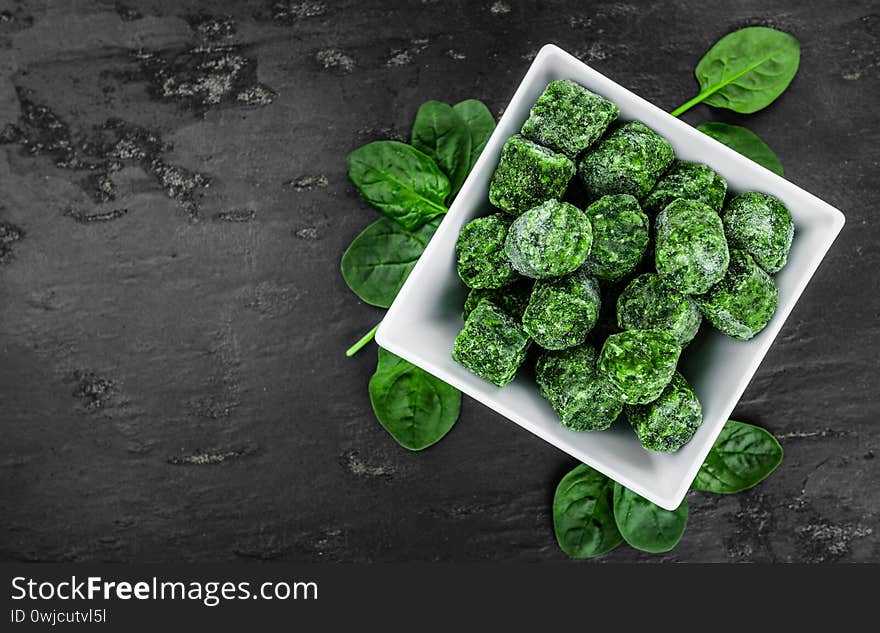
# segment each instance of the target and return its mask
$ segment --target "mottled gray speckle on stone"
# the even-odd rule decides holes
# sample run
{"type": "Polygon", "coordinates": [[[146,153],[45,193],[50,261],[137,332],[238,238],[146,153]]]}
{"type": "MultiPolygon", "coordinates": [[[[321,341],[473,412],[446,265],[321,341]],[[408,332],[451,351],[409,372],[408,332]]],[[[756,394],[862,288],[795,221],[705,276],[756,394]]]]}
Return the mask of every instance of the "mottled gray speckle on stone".
{"type": "Polygon", "coordinates": [[[333,48],[329,48],[318,51],[315,55],[316,60],[324,69],[331,70],[337,70],[343,73],[351,73],[357,64],[353,57],[339,49],[333,48]]]}
{"type": "Polygon", "coordinates": [[[288,182],[287,185],[296,191],[309,191],[316,188],[323,188],[328,186],[329,182],[328,178],[323,175],[304,175],[288,182]]]}

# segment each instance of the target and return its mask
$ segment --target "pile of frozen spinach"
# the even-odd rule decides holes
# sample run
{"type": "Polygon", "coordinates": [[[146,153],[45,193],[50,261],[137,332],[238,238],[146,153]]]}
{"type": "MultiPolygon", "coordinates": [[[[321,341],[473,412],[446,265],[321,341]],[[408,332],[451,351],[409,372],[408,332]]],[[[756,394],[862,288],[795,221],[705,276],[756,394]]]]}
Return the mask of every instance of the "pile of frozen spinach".
{"type": "MultiPolygon", "coordinates": [[[[409,144],[396,141],[375,141],[357,149],[348,156],[348,175],[365,199],[384,215],[361,232],[344,253],[341,264],[342,275],[353,292],[366,303],[383,308],[390,306],[493,132],[496,121],[481,101],[467,100],[453,105],[431,100],[419,107],[409,144]]],[[[553,503],[553,522],[558,543],[565,553],[575,558],[592,557],[612,550],[624,541],[638,550],[655,553],[670,551],[679,541],[686,526],[688,511],[686,499],[675,511],[666,511],[583,464],[570,471],[558,485],[553,503]]],[[[697,95],[671,112],[675,117],[701,103],[747,115],[768,106],[788,87],[799,66],[800,47],[795,37],[768,27],[748,27],[723,36],[701,59],[694,70],[701,89],[697,95]]],[[[418,451],[438,442],[459,419],[461,392],[388,351],[379,348],[377,368],[369,382],[370,399],[377,419],[395,440],[407,449],[418,451]]],[[[735,493],[750,488],[766,478],[782,461],[782,448],[773,436],[761,428],[730,420],[726,424],[692,484],[692,489],[724,494],[735,493]]],[[[764,141],[744,127],[720,122],[700,123],[698,129],[779,175],[783,173],[780,161],[764,141]]],[[[370,342],[376,332],[377,325],[345,352],[350,357],[370,342]]]]}

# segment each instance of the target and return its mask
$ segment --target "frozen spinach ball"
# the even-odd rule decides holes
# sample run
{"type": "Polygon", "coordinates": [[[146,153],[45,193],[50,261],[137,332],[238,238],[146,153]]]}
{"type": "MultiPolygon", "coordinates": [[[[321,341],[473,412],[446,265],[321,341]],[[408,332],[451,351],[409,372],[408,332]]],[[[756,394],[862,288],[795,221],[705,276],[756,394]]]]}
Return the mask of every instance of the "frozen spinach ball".
{"type": "Polygon", "coordinates": [[[504,251],[504,244],[510,223],[509,219],[500,213],[472,220],[462,228],[455,247],[457,258],[457,271],[462,281],[471,288],[498,288],[510,283],[518,277],[511,266],[504,251]]]}
{"type": "Polygon", "coordinates": [[[562,197],[575,171],[574,163],[567,157],[516,135],[507,140],[502,150],[500,160],[490,183],[489,198],[493,205],[511,214],[518,215],[544,201],[562,197]]]}
{"type": "Polygon", "coordinates": [[[657,217],[655,224],[655,266],[657,272],[666,284],[686,294],[697,294],[705,292],[722,278],[728,266],[729,254],[721,219],[716,212],[704,204],[694,201],[679,199],[672,201],[657,217]]]}
{"type": "Polygon", "coordinates": [[[522,127],[522,135],[535,142],[573,158],[596,142],[619,114],[619,110],[613,103],[569,80],[557,80],[550,83],[531,109],[529,118],[522,127]]]}
{"type": "Polygon", "coordinates": [[[732,199],[724,210],[723,223],[728,242],[732,248],[740,248],[751,254],[757,263],[767,272],[772,274],[780,270],[786,263],[794,233],[794,227],[791,214],[782,202],[771,195],[755,192],[745,192],[732,199]]]}
{"type": "Polygon", "coordinates": [[[592,200],[609,194],[629,194],[640,199],[647,195],[674,158],[673,149],[664,138],[640,122],[634,121],[619,126],[584,154],[579,166],[580,179],[592,200]]]}
{"type": "Polygon", "coordinates": [[[520,322],[530,298],[534,281],[527,278],[519,278],[516,282],[501,288],[493,289],[484,288],[480,289],[472,289],[467,296],[464,305],[462,319],[466,320],[475,307],[484,299],[489,301],[520,322]]]}
{"type": "Polygon", "coordinates": [[[646,273],[632,280],[618,297],[617,304],[617,323],[620,328],[626,330],[640,329],[665,331],[674,336],[681,346],[686,346],[698,332],[702,317],[697,304],[689,297],[665,285],[657,274],[646,273]]]}
{"type": "Polygon", "coordinates": [[[694,200],[707,205],[715,211],[720,213],[727,190],[727,183],[722,177],[708,166],[703,164],[676,160],[670,169],[656,184],[644,203],[644,208],[653,214],[659,213],[671,202],[676,199],[694,200]]]}
{"type": "Polygon", "coordinates": [[[564,275],[579,268],[588,256],[592,242],[592,234],[590,222],[582,212],[571,204],[554,200],[550,200],[527,211],[515,220],[509,229],[505,244],[506,255],[515,270],[525,276],[539,279],[564,275]]]}
{"type": "Polygon", "coordinates": [[[545,352],[538,358],[535,368],[535,376],[541,395],[548,400],[565,427],[577,431],[590,431],[607,429],[621,413],[623,404],[616,392],[597,372],[597,352],[592,345],[583,345],[564,350],[545,352]]]}
{"type": "Polygon", "coordinates": [[[643,405],[627,405],[626,410],[627,416],[641,443],[646,449],[663,452],[674,452],[689,442],[702,422],[702,410],[701,405],[694,391],[680,373],[676,372],[670,382],[659,397],[651,403],[643,405]]]}
{"type": "Polygon", "coordinates": [[[452,354],[453,359],[470,371],[500,387],[506,385],[513,380],[518,369],[524,360],[531,341],[526,333],[514,318],[490,302],[484,300],[479,303],[466,320],[464,327],[456,337],[452,354]]]}
{"type": "Polygon", "coordinates": [[[755,261],[749,253],[733,248],[730,258],[730,265],[723,279],[704,294],[694,298],[703,314],[714,327],[723,333],[736,339],[745,340],[751,339],[767,325],[777,308],[778,294],[774,281],[755,261]]]}
{"type": "Polygon", "coordinates": [[[592,248],[583,267],[590,273],[600,279],[612,281],[622,278],[634,270],[642,259],[649,240],[649,219],[642,211],[637,200],[633,196],[626,194],[616,194],[602,197],[587,208],[584,213],[590,221],[592,229],[592,248]]]}
{"type": "Polygon", "coordinates": [[[523,328],[538,344],[546,349],[556,350],[568,348],[585,342],[590,331],[596,323],[600,308],[600,292],[598,283],[582,269],[572,274],[561,278],[542,280],[536,282],[522,320],[523,328]]]}
{"type": "Polygon", "coordinates": [[[636,404],[646,404],[658,398],[673,376],[681,350],[677,340],[670,334],[664,332],[651,330],[627,330],[608,337],[603,345],[598,364],[599,372],[618,390],[620,397],[625,403],[636,404]]]}

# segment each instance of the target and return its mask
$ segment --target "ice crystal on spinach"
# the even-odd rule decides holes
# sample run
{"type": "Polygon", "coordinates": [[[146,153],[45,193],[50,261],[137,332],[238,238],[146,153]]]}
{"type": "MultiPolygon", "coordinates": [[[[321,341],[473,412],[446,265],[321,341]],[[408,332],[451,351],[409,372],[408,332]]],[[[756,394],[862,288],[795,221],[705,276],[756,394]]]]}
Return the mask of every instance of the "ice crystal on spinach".
{"type": "Polygon", "coordinates": [[[655,226],[655,265],[658,273],[666,284],[685,294],[696,294],[705,292],[723,277],[729,263],[729,253],[720,217],[715,211],[700,202],[678,199],[672,202],[657,216],[655,226]]]}
{"type": "Polygon", "coordinates": [[[557,80],[549,83],[545,90],[532,107],[529,118],[522,127],[522,135],[537,143],[574,158],[597,141],[619,114],[619,109],[611,102],[570,80],[557,80]]]}
{"type": "Polygon", "coordinates": [[[745,251],[734,249],[731,252],[730,264],[725,276],[707,292],[694,298],[703,314],[714,327],[729,336],[742,340],[749,340],[766,327],[776,310],[778,299],[778,291],[772,278],[757,264],[752,256],[745,251]]]}
{"type": "Polygon", "coordinates": [[[501,387],[512,381],[524,360],[531,341],[528,335],[514,318],[488,301],[482,300],[468,317],[464,327],[455,339],[452,356],[454,360],[475,374],[501,387]]]}
{"type": "Polygon", "coordinates": [[[535,375],[541,395],[548,400],[565,427],[578,431],[606,430],[620,415],[623,405],[615,390],[598,372],[596,366],[598,354],[592,345],[583,345],[564,350],[546,352],[540,356],[536,364],[535,375]]]}
{"type": "Polygon", "coordinates": [[[584,154],[579,165],[579,175],[588,195],[594,199],[610,194],[629,194],[639,199],[647,195],[661,175],[673,160],[674,152],[668,141],[639,121],[632,121],[620,125],[584,154]]]}
{"type": "Polygon", "coordinates": [[[626,410],[627,416],[642,445],[649,450],[661,452],[675,452],[690,441],[702,422],[702,410],[701,405],[694,391],[681,374],[676,372],[670,382],[663,391],[659,398],[646,405],[627,405],[626,410]]]}
{"type": "Polygon", "coordinates": [[[794,227],[791,214],[783,203],[773,196],[757,192],[745,192],[733,198],[725,208],[723,216],[723,225],[728,242],[732,248],[739,248],[748,252],[765,271],[771,274],[776,273],[785,265],[794,235],[794,227]]]}
{"type": "Polygon", "coordinates": [[[565,156],[534,143],[518,134],[507,140],[502,150],[501,157],[491,180],[489,190],[489,200],[495,206],[514,215],[519,215],[532,207],[548,200],[561,198],[565,192],[568,184],[575,172],[574,163],[565,156]]]}
{"type": "Polygon", "coordinates": [[[529,210],[516,219],[509,228],[505,244],[506,255],[515,270],[523,275],[538,279],[560,276],[572,272],[581,266],[589,254],[592,243],[592,234],[590,222],[582,212],[571,204],[550,200],[529,210]]]}
{"type": "Polygon", "coordinates": [[[705,164],[676,160],[669,171],[658,181],[646,199],[644,205],[645,209],[655,215],[661,211],[671,202],[676,199],[694,200],[705,204],[717,212],[721,210],[727,190],[726,181],[717,173],[705,164]]]}

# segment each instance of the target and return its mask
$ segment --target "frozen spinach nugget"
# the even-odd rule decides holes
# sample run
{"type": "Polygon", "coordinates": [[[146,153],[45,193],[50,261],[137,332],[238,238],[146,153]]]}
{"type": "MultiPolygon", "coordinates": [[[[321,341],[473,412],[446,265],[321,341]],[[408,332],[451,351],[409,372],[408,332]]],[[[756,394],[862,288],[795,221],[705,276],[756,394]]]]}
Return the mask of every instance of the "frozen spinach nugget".
{"type": "Polygon", "coordinates": [[[620,415],[623,405],[615,390],[596,372],[597,352],[592,345],[583,345],[560,351],[545,352],[536,360],[535,375],[540,393],[550,403],[565,427],[577,431],[591,431],[607,429],[620,415]]]}
{"type": "Polygon", "coordinates": [[[588,272],[600,279],[612,281],[622,278],[634,270],[642,259],[649,241],[649,219],[642,211],[637,200],[633,196],[626,194],[616,194],[602,197],[587,208],[584,213],[590,221],[592,232],[592,247],[584,266],[588,272]]]}
{"type": "Polygon", "coordinates": [[[705,164],[676,160],[670,169],[656,184],[644,203],[644,208],[653,214],[659,213],[671,202],[676,199],[693,200],[704,203],[719,214],[722,208],[727,188],[727,183],[721,176],[705,164]]]}
{"type": "Polygon", "coordinates": [[[778,271],[785,265],[794,235],[794,227],[791,214],[782,202],[771,195],[755,192],[745,192],[732,199],[724,210],[723,223],[728,242],[732,248],[740,248],[751,254],[757,263],[767,272],[772,274],[778,271]]]}
{"type": "Polygon", "coordinates": [[[485,300],[479,303],[466,320],[464,327],[456,337],[452,354],[453,359],[470,371],[500,387],[504,386],[513,380],[518,369],[524,360],[530,343],[528,335],[513,317],[490,302],[485,300]]]}
{"type": "Polygon", "coordinates": [[[565,275],[580,267],[588,256],[592,242],[592,234],[590,222],[582,212],[571,204],[554,200],[550,200],[527,211],[514,221],[508,232],[505,244],[505,252],[513,268],[522,275],[538,279],[565,275]]]}
{"type": "Polygon", "coordinates": [[[550,82],[531,110],[529,118],[522,127],[522,135],[541,145],[551,148],[573,158],[596,142],[619,114],[619,109],[613,103],[569,80],[558,80],[550,82]]]}
{"type": "Polygon", "coordinates": [[[474,219],[462,228],[455,247],[457,258],[457,271],[462,281],[471,288],[498,288],[514,281],[517,277],[504,252],[504,244],[510,223],[501,213],[474,219]]]}
{"type": "Polygon", "coordinates": [[[652,273],[647,273],[637,277],[631,281],[619,296],[617,302],[617,325],[624,330],[640,329],[665,331],[674,336],[681,346],[686,346],[693,339],[699,329],[702,319],[698,306],[691,298],[663,284],[659,276],[652,273]]]}
{"type": "Polygon", "coordinates": [[[557,350],[568,348],[585,342],[598,317],[600,306],[600,292],[598,282],[582,269],[565,277],[537,281],[522,319],[523,327],[530,336],[540,345],[546,349],[557,350]]]}
{"type": "Polygon", "coordinates": [[[672,202],[657,216],[655,226],[655,266],[664,283],[686,294],[697,294],[705,292],[723,277],[729,262],[729,253],[720,216],[706,205],[695,201],[677,199],[672,202]]]}
{"type": "Polygon", "coordinates": [[[674,154],[672,147],[664,138],[640,122],[632,121],[618,127],[584,154],[579,166],[580,178],[589,196],[593,199],[610,194],[629,194],[639,199],[644,198],[673,160],[674,154]]]}
{"type": "Polygon", "coordinates": [[[518,215],[530,208],[547,200],[562,197],[575,171],[574,163],[567,157],[535,143],[519,135],[509,138],[502,150],[500,160],[490,183],[489,198],[493,205],[511,214],[518,215]]]}
{"type": "Polygon", "coordinates": [[[466,320],[475,307],[484,299],[489,301],[519,321],[521,321],[522,317],[530,298],[534,281],[527,278],[519,278],[516,282],[504,287],[495,289],[472,289],[467,296],[464,305],[462,319],[466,320]]]}
{"type": "Polygon", "coordinates": [[[673,376],[681,350],[677,340],[671,334],[653,330],[629,330],[608,336],[601,351],[598,366],[599,372],[617,389],[621,399],[626,403],[635,404],[646,404],[658,398],[673,376]]]}
{"type": "Polygon", "coordinates": [[[657,400],[645,405],[627,405],[626,410],[627,416],[641,443],[646,449],[662,452],[674,452],[689,442],[702,422],[702,410],[701,405],[694,391],[680,373],[676,372],[670,382],[657,400]]]}
{"type": "Polygon", "coordinates": [[[723,279],[704,294],[694,298],[703,314],[714,327],[723,333],[736,339],[745,340],[751,339],[767,325],[775,312],[778,299],[778,291],[772,278],[758,265],[750,254],[742,250],[732,249],[730,259],[730,265],[723,279]]]}

